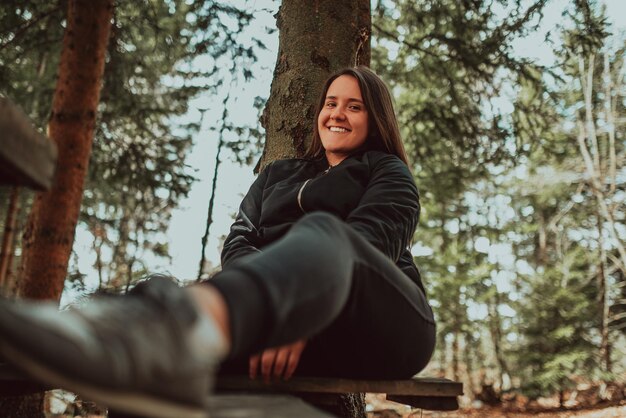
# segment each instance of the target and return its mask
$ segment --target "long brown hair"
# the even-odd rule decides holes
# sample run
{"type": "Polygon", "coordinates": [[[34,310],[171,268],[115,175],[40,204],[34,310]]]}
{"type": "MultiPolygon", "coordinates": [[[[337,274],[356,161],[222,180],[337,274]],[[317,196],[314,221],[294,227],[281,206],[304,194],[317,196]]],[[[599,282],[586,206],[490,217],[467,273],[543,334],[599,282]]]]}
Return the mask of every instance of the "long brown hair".
{"type": "Polygon", "coordinates": [[[388,88],[379,76],[370,69],[364,66],[349,68],[344,68],[331,75],[324,84],[315,115],[313,135],[312,141],[304,157],[313,159],[320,158],[324,155],[324,150],[319,133],[317,121],[326,99],[327,92],[332,82],[337,78],[343,75],[353,76],[358,82],[365,107],[368,112],[368,137],[363,147],[369,150],[380,150],[397,156],[408,166],[408,159],[401,138],[396,117],[393,106],[393,100],[388,88]]]}

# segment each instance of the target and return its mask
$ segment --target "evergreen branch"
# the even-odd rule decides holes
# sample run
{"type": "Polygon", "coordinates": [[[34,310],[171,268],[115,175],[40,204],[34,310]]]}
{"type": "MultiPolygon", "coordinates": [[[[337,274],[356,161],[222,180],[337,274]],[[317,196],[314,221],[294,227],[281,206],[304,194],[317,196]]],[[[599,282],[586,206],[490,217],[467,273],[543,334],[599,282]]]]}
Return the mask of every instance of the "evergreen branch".
{"type": "MultiPolygon", "coordinates": [[[[440,54],[436,54],[429,50],[422,47],[417,43],[411,43],[405,40],[400,40],[398,34],[395,34],[387,30],[383,29],[380,25],[376,23],[372,23],[373,28],[388,37],[392,39],[396,42],[404,45],[410,48],[431,56],[436,58],[440,58],[441,56],[440,54]]],[[[422,40],[427,38],[425,36],[419,39],[422,40]]],[[[451,58],[453,58],[449,55],[445,55],[451,58]]]]}
{"type": "Polygon", "coordinates": [[[21,37],[29,28],[35,24],[51,15],[56,12],[60,9],[60,4],[58,4],[46,12],[34,18],[29,21],[24,25],[16,30],[14,34],[13,38],[0,45],[0,52],[9,45],[21,37]]]}
{"type": "Polygon", "coordinates": [[[622,312],[617,314],[611,315],[611,317],[609,319],[609,323],[616,322],[623,319],[626,319],[626,312],[622,312]]]}

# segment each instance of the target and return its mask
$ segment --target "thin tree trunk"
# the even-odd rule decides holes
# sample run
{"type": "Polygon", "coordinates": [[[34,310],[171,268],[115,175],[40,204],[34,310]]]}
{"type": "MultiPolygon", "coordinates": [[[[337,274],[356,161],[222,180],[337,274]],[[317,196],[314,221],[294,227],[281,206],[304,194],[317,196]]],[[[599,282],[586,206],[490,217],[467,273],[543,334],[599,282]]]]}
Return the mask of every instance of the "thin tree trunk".
{"type": "Polygon", "coordinates": [[[104,228],[96,224],[92,229],[92,233],[94,237],[92,247],[96,256],[95,264],[96,270],[98,274],[98,290],[103,290],[103,272],[102,253],[102,249],[104,242],[104,228]]]}
{"type": "Polygon", "coordinates": [[[69,0],[67,26],[64,37],[59,68],[59,74],[48,129],[49,135],[58,145],[58,157],[56,177],[50,191],[37,194],[30,214],[23,241],[23,268],[18,291],[22,296],[30,298],[59,300],[62,292],[76,227],[93,138],[107,43],[110,30],[113,7],[113,0],[69,0]]]}
{"type": "Polygon", "coordinates": [[[263,154],[256,169],[261,169],[276,159],[301,156],[309,145],[313,127],[316,104],[324,81],[333,72],[341,68],[362,65],[370,66],[371,11],[369,0],[348,0],[344,1],[326,0],[311,1],[307,0],[284,0],[279,10],[277,20],[277,25],[280,31],[278,55],[269,99],[263,113],[262,124],[268,134],[263,154]]]}
{"type": "Polygon", "coordinates": [[[492,339],[496,361],[499,369],[499,383],[501,392],[504,388],[505,376],[509,379],[510,375],[506,361],[502,352],[502,322],[498,311],[498,307],[501,302],[499,293],[496,289],[492,303],[490,303],[488,308],[489,324],[489,329],[492,339]]]}
{"type": "Polygon", "coordinates": [[[607,205],[604,187],[605,180],[602,174],[600,164],[597,157],[598,151],[596,130],[593,118],[592,89],[592,82],[593,69],[592,67],[593,59],[590,59],[590,65],[586,71],[583,57],[579,55],[579,62],[580,78],[583,92],[585,99],[585,121],[578,120],[578,135],[577,140],[587,173],[590,178],[589,183],[598,202],[599,212],[608,224],[608,228],[616,248],[620,256],[619,268],[626,274],[626,249],[620,238],[616,228],[616,223],[612,209],[607,205]],[[591,142],[591,152],[587,146],[587,139],[591,142]]]}
{"type": "Polygon", "coordinates": [[[436,354],[438,359],[437,364],[438,362],[438,377],[446,377],[447,361],[447,346],[445,338],[446,334],[442,332],[438,332],[436,336],[437,341],[436,346],[436,354]]]}
{"type": "MultiPolygon", "coordinates": [[[[15,268],[16,264],[19,264],[20,259],[15,259],[14,261],[8,264],[6,269],[4,290],[6,297],[15,297],[17,293],[17,276],[15,273],[15,268]]],[[[17,201],[16,224],[16,231],[21,231],[23,227],[22,214],[30,199],[22,197],[17,201]]],[[[18,247],[18,242],[21,246],[20,237],[16,234],[11,243],[10,253],[16,258],[16,250],[18,247]]]]}
{"type": "Polygon", "coordinates": [[[460,376],[460,365],[459,356],[460,352],[459,335],[459,331],[454,330],[452,334],[453,334],[452,349],[452,363],[454,380],[459,382],[460,376]]]}
{"type": "Polygon", "coordinates": [[[598,305],[598,309],[601,315],[600,330],[601,339],[600,354],[605,372],[611,373],[611,347],[609,339],[609,313],[608,286],[606,270],[606,262],[607,258],[604,246],[604,241],[601,215],[598,213],[596,214],[598,233],[598,243],[600,255],[598,262],[598,305]]]}
{"type": "Polygon", "coordinates": [[[127,277],[125,289],[125,293],[128,293],[131,287],[133,278],[133,270],[134,264],[136,261],[136,255],[133,255],[132,259],[128,262],[127,267],[127,277]]]}
{"type": "Polygon", "coordinates": [[[610,190],[611,194],[616,192],[617,174],[617,163],[615,143],[615,124],[616,102],[613,98],[613,87],[614,87],[610,71],[610,65],[608,53],[605,52],[603,57],[604,59],[603,77],[605,110],[606,118],[606,126],[609,142],[609,166],[610,190]]]}
{"type": "Polygon", "coordinates": [[[13,186],[9,200],[2,239],[2,243],[0,249],[0,291],[6,287],[7,278],[7,274],[9,267],[13,260],[13,254],[15,236],[18,207],[19,193],[19,188],[13,186]]]}
{"type": "Polygon", "coordinates": [[[109,289],[116,289],[122,286],[126,282],[127,255],[130,238],[130,218],[132,215],[132,209],[129,208],[128,202],[122,209],[122,216],[119,222],[118,233],[118,238],[115,242],[111,259],[109,270],[109,274],[107,278],[106,285],[109,289]]]}
{"type": "Polygon", "coordinates": [[[466,373],[468,381],[470,393],[471,398],[477,391],[474,378],[475,374],[475,364],[481,364],[475,361],[478,342],[473,337],[471,331],[467,331],[469,332],[464,333],[464,338],[465,342],[464,349],[464,356],[466,368],[466,373]]]}
{"type": "MultiPolygon", "coordinates": [[[[204,271],[204,265],[206,261],[206,255],[205,255],[210,229],[213,219],[214,202],[215,198],[219,167],[221,163],[220,157],[222,149],[224,145],[224,133],[226,126],[226,119],[228,115],[227,107],[230,96],[230,88],[223,102],[223,110],[221,122],[221,127],[219,131],[219,137],[217,150],[215,160],[214,174],[213,175],[211,191],[207,213],[207,220],[204,234],[201,241],[201,255],[198,272],[197,281],[201,281],[204,271]]],[[[204,115],[203,113],[202,120],[204,115]]]]}
{"type": "Polygon", "coordinates": [[[536,256],[535,261],[537,265],[544,266],[547,261],[547,233],[546,222],[543,213],[538,213],[539,221],[537,236],[538,244],[536,247],[536,256]]]}

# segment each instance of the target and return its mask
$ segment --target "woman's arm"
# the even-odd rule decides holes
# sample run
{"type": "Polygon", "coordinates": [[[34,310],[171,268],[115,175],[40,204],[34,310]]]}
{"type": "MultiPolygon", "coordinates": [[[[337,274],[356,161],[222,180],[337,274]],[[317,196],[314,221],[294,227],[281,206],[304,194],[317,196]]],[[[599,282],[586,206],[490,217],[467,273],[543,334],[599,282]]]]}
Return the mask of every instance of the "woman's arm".
{"type": "Polygon", "coordinates": [[[268,165],[259,175],[255,180],[243,200],[241,204],[236,218],[230,229],[230,232],[225,241],[221,255],[222,269],[242,256],[252,253],[261,251],[257,247],[258,230],[261,211],[263,190],[267,179],[269,167],[268,165]]]}
{"type": "Polygon", "coordinates": [[[395,156],[388,155],[381,158],[373,168],[368,186],[357,207],[351,213],[345,221],[367,240],[396,263],[404,248],[408,246],[416,228],[420,212],[419,195],[412,176],[407,166],[395,156]]]}

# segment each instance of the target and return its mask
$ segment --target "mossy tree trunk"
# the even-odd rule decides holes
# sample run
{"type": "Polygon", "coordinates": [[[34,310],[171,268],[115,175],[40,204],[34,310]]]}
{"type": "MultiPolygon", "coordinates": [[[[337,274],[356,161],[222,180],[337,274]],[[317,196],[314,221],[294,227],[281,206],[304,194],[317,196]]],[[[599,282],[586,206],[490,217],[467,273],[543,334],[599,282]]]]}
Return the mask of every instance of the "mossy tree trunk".
{"type": "Polygon", "coordinates": [[[277,16],[277,25],[279,29],[279,50],[269,98],[262,117],[262,123],[267,135],[265,147],[258,168],[262,169],[267,164],[277,159],[301,156],[309,145],[313,128],[315,109],[320,91],[325,80],[333,72],[344,67],[370,64],[371,13],[369,0],[350,0],[338,2],[333,0],[308,1],[304,0],[283,0],[277,16]]]}
{"type": "Polygon", "coordinates": [[[58,159],[55,179],[51,189],[37,194],[29,218],[24,235],[23,246],[24,255],[18,293],[26,298],[60,300],[75,232],[92,145],[107,43],[109,37],[113,7],[113,0],[69,0],[68,5],[67,25],[64,36],[57,83],[47,132],[58,147],[58,159]]]}

